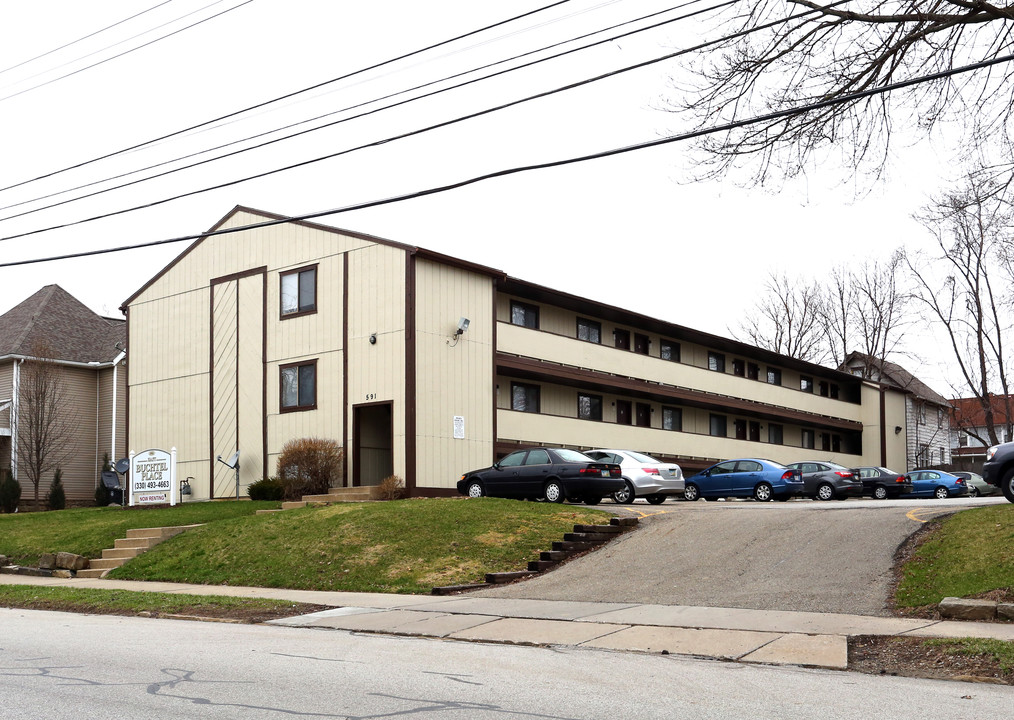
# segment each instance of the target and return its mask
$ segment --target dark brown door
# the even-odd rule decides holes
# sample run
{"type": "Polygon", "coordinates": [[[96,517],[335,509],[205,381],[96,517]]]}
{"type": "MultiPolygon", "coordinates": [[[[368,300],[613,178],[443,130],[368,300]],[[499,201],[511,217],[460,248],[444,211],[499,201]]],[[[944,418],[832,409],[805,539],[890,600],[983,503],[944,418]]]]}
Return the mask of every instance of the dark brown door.
{"type": "Polygon", "coordinates": [[[630,333],[626,330],[616,329],[614,332],[615,348],[625,350],[630,350],[630,333]]]}
{"type": "Polygon", "coordinates": [[[617,424],[630,425],[632,420],[631,415],[631,401],[618,400],[616,404],[617,424]]]}
{"type": "Polygon", "coordinates": [[[735,434],[736,439],[743,440],[747,439],[747,424],[745,420],[738,420],[734,420],[735,434]]]}
{"type": "Polygon", "coordinates": [[[634,340],[634,351],[637,353],[647,355],[649,352],[649,338],[645,335],[635,333],[634,340]]]}
{"type": "Polygon", "coordinates": [[[650,414],[651,409],[650,404],[644,403],[636,403],[636,425],[640,427],[651,427],[650,414]]]}
{"type": "Polygon", "coordinates": [[[755,421],[751,421],[748,428],[749,440],[755,442],[759,442],[760,438],[760,423],[755,421]]]}

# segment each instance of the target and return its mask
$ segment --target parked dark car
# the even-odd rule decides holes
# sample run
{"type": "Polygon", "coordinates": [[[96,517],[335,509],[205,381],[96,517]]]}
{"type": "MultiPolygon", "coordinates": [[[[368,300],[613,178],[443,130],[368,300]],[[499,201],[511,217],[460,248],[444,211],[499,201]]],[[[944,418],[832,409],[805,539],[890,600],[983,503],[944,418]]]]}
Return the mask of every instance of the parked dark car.
{"type": "Polygon", "coordinates": [[[963,479],[968,487],[968,494],[972,497],[997,495],[1001,493],[1000,488],[986,482],[981,475],[973,472],[960,471],[956,471],[951,473],[955,476],[963,479]]]}
{"type": "Polygon", "coordinates": [[[1014,442],[1007,442],[988,448],[982,474],[985,481],[990,484],[996,486],[1001,490],[1008,501],[1014,503],[1014,442]]]}
{"type": "Polygon", "coordinates": [[[906,497],[934,497],[938,499],[944,499],[966,495],[968,490],[965,480],[943,471],[930,469],[910,471],[906,476],[912,483],[913,489],[906,497]]]}
{"type": "Polygon", "coordinates": [[[787,467],[797,469],[801,472],[804,485],[804,495],[818,500],[827,501],[834,499],[842,500],[849,496],[861,496],[863,492],[863,483],[852,470],[836,463],[829,461],[803,461],[787,464],[787,467]]]}
{"type": "Polygon", "coordinates": [[[570,501],[597,504],[606,496],[625,488],[620,465],[613,463],[597,461],[575,450],[563,448],[531,448],[512,452],[490,467],[465,473],[457,483],[458,492],[469,497],[493,496],[497,497],[546,500],[552,502],[570,501]]]}
{"type": "Polygon", "coordinates": [[[863,494],[878,499],[896,498],[912,491],[912,481],[901,474],[887,468],[876,466],[865,466],[853,469],[858,473],[863,485],[863,494]]]}
{"type": "Polygon", "coordinates": [[[787,500],[794,495],[802,495],[804,486],[799,471],[768,460],[748,458],[720,462],[685,480],[684,498],[689,501],[694,501],[702,497],[707,500],[726,497],[752,497],[760,501],[787,500]]]}

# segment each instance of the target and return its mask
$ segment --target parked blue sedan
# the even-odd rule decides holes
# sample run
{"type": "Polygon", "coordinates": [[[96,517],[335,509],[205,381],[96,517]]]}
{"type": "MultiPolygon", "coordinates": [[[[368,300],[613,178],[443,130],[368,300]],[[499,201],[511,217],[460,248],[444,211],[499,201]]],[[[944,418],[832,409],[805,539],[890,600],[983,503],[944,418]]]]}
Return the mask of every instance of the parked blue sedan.
{"type": "Polygon", "coordinates": [[[964,479],[940,470],[917,470],[906,474],[912,483],[912,492],[899,496],[903,498],[928,497],[934,497],[938,499],[943,499],[962,496],[968,494],[968,486],[964,479]]]}
{"type": "Polygon", "coordinates": [[[718,463],[685,480],[684,497],[689,501],[694,501],[702,497],[706,500],[728,497],[752,497],[758,501],[786,500],[795,495],[802,495],[805,490],[800,471],[771,461],[753,458],[729,460],[718,463]]]}

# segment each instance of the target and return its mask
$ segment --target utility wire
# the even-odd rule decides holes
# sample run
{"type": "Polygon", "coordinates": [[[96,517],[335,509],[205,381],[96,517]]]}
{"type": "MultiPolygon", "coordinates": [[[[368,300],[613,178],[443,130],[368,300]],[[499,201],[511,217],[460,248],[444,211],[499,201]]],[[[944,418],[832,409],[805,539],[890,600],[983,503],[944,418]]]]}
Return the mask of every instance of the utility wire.
{"type": "MultiPolygon", "coordinates": [[[[719,4],[640,28],[606,38],[522,64],[381,107],[266,141],[211,158],[181,166],[142,178],[0,218],[1,222],[25,216],[142,183],[288,140],[460,88],[615,41],[734,4],[737,0],[726,0],[719,4]]],[[[37,202],[175,163],[342,113],[420,90],[561,46],[695,4],[705,0],[690,0],[684,4],[591,32],[502,60],[494,62],[426,83],[295,123],[149,166],[47,195],[0,207],[0,211],[10,209],[37,202]]]]}
{"type": "MultiPolygon", "coordinates": [[[[79,220],[0,238],[0,242],[87,223],[157,206],[188,197],[232,186],[332,159],[364,149],[419,135],[546,97],[639,69],[766,29],[819,11],[805,10],[795,15],[709,41],[645,61],[539,93],[400,134],[271,170],[180,194],[159,200],[79,220]]],[[[842,4],[848,0],[839,0],[836,4],[842,4]]]]}
{"type": "Polygon", "coordinates": [[[903,81],[842,96],[726,123],[712,128],[704,128],[668,137],[565,159],[504,169],[459,181],[414,192],[327,210],[293,216],[237,227],[203,232],[199,234],[43,258],[1,263],[0,268],[17,266],[119,252],[180,242],[274,226],[291,222],[303,221],[430,196],[497,178],[606,158],[692,139],[716,133],[725,132],[754,124],[774,121],[833,106],[884,94],[926,82],[934,81],[1013,61],[1014,53],[960,67],[916,77],[903,81]]]}
{"type": "Polygon", "coordinates": [[[36,85],[0,98],[0,102],[5,101],[75,75],[124,56],[178,34],[240,8],[254,1],[252,0],[245,0],[239,4],[162,36],[94,63],[36,85]]]}
{"type": "Polygon", "coordinates": [[[204,122],[85,161],[4,187],[0,187],[0,192],[12,189],[82,167],[174,137],[187,133],[192,131],[299,95],[370,71],[486,31],[547,10],[566,3],[571,0],[559,0],[542,7],[430,45],[311,86],[248,107],[204,122]]]}
{"type": "Polygon", "coordinates": [[[0,71],[0,75],[8,72],[23,66],[81,42],[111,29],[172,2],[172,0],[164,0],[164,1],[148,9],[126,18],[75,40],[4,69],[0,71]]]}

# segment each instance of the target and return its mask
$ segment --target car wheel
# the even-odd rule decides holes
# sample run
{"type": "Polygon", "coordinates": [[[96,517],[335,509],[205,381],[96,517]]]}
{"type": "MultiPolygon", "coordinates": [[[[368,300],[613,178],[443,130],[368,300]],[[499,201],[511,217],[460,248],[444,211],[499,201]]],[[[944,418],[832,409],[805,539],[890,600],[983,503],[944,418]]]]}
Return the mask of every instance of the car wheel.
{"type": "Polygon", "coordinates": [[[947,499],[949,495],[947,488],[942,486],[937,488],[934,492],[934,496],[938,499],[947,499]]]}
{"type": "Polygon", "coordinates": [[[765,482],[760,482],[755,488],[753,495],[754,498],[759,501],[771,501],[773,494],[771,485],[765,482]]]}
{"type": "Polygon", "coordinates": [[[827,483],[823,483],[816,489],[815,499],[823,501],[828,501],[834,499],[835,495],[834,487],[827,483]]]}
{"type": "Polygon", "coordinates": [[[877,485],[874,489],[873,494],[873,498],[881,500],[886,499],[888,496],[887,488],[882,485],[877,485]]]}
{"type": "Polygon", "coordinates": [[[652,494],[654,495],[649,495],[645,498],[649,504],[655,505],[662,504],[666,499],[664,495],[658,494],[652,494]]]}
{"type": "Polygon", "coordinates": [[[466,493],[469,498],[478,498],[486,495],[484,487],[480,481],[471,481],[466,488],[466,493]]]}
{"type": "Polygon", "coordinates": [[[1014,503],[1014,468],[1010,469],[1004,475],[1001,484],[1001,488],[1005,497],[1009,502],[1014,503]]]}
{"type": "Polygon", "coordinates": [[[612,497],[615,503],[622,504],[632,503],[635,498],[635,492],[633,487],[629,481],[625,482],[624,488],[613,493],[612,497]]]}
{"type": "Polygon", "coordinates": [[[979,493],[978,489],[974,487],[970,487],[969,489],[969,493],[968,493],[970,497],[978,497],[980,493],[979,493]]]}
{"type": "Polygon", "coordinates": [[[700,494],[699,490],[696,485],[690,484],[685,486],[684,495],[685,500],[690,501],[696,501],[700,498],[700,494]]]}
{"type": "Polygon", "coordinates": [[[602,501],[602,497],[598,496],[588,496],[584,498],[584,503],[588,505],[598,505],[602,501]]]}
{"type": "Polygon", "coordinates": [[[544,496],[547,502],[562,503],[565,498],[565,494],[561,485],[556,481],[550,481],[546,483],[544,490],[544,496]]]}

